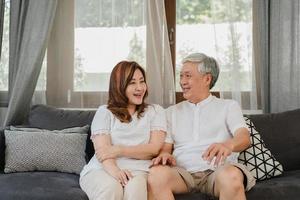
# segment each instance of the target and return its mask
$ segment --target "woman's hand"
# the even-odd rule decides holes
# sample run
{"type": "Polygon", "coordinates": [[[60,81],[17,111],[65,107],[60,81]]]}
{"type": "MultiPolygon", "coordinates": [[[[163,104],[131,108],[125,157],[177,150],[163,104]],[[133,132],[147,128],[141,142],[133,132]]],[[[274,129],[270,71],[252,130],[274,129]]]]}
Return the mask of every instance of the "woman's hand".
{"type": "Polygon", "coordinates": [[[125,169],[123,170],[119,169],[119,170],[112,172],[111,173],[111,174],[116,180],[120,182],[120,184],[124,187],[133,176],[132,176],[131,172],[125,169]]]}

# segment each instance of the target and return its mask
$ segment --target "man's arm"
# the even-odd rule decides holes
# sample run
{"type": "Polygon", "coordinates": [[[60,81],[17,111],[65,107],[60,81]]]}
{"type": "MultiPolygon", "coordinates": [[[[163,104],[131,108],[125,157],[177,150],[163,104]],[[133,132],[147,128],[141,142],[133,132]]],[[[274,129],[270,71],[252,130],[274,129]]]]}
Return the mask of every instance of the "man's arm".
{"type": "Polygon", "coordinates": [[[245,128],[243,127],[236,130],[233,138],[227,140],[221,143],[215,143],[209,146],[209,147],[202,156],[204,160],[208,161],[209,163],[214,159],[212,158],[216,157],[214,164],[215,166],[220,164],[218,163],[223,163],[229,155],[233,152],[240,152],[249,147],[250,143],[250,138],[249,131],[245,128]]]}
{"type": "Polygon", "coordinates": [[[233,138],[226,141],[225,140],[225,145],[229,147],[232,151],[233,152],[240,152],[244,150],[249,147],[251,143],[250,140],[250,136],[249,132],[246,128],[242,127],[242,128],[237,129],[235,133],[233,138]]]}

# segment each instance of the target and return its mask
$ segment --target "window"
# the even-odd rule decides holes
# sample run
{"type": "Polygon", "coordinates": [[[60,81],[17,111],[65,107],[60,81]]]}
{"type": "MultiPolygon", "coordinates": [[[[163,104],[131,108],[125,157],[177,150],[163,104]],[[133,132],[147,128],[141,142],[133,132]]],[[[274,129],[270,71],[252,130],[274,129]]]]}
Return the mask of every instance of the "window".
{"type": "Polygon", "coordinates": [[[3,29],[2,40],[2,49],[0,49],[1,53],[0,62],[0,106],[7,106],[8,92],[8,81],[9,73],[8,75],[9,63],[9,22],[10,2],[9,0],[5,0],[4,13],[3,29]]]}
{"type": "Polygon", "coordinates": [[[176,90],[180,91],[179,81],[179,72],[182,58],[193,52],[202,52],[208,55],[212,56],[218,60],[220,67],[220,72],[219,79],[213,89],[215,91],[251,91],[252,71],[252,8],[252,0],[176,0],[176,86],[176,90]]]}
{"type": "Polygon", "coordinates": [[[114,0],[76,0],[74,1],[58,1],[57,9],[53,27],[48,46],[47,61],[47,104],[59,107],[97,107],[102,98],[102,103],[106,102],[110,73],[113,67],[120,61],[125,59],[130,60],[135,60],[145,67],[146,41],[145,12],[146,0],[128,0],[124,1],[114,0]]]}
{"type": "MultiPolygon", "coordinates": [[[[47,51],[47,103],[59,107],[97,107],[101,99],[107,94],[110,71],[114,65],[122,59],[135,60],[145,67],[146,59],[146,0],[77,0],[73,1],[58,1],[56,16],[47,51]]],[[[216,58],[221,66],[221,72],[217,84],[213,89],[217,91],[231,91],[235,90],[249,92],[252,86],[252,9],[252,0],[165,0],[166,11],[172,57],[175,68],[177,91],[176,95],[179,99],[181,90],[178,84],[178,77],[181,59],[189,53],[194,52],[203,52],[216,58]]]]}
{"type": "Polygon", "coordinates": [[[112,68],[121,60],[135,60],[143,66],[145,65],[146,34],[144,0],[128,0],[124,1],[108,0],[75,0],[75,32],[74,79],[74,91],[86,91],[90,92],[99,91],[108,91],[109,78],[112,68]]]}
{"type": "Polygon", "coordinates": [[[8,91],[8,75],[9,55],[9,23],[10,1],[6,0],[5,1],[5,6],[4,11],[5,9],[4,16],[3,32],[2,45],[2,49],[0,63],[0,91],[8,91]]]}

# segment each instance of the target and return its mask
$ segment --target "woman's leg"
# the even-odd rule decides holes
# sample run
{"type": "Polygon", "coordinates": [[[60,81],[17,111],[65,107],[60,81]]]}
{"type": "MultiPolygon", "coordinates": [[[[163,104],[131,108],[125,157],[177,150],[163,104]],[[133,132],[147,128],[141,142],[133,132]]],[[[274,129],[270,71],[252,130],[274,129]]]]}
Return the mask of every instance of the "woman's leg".
{"type": "Polygon", "coordinates": [[[123,188],[121,184],[104,170],[94,170],[81,177],[80,180],[80,185],[82,189],[87,195],[89,199],[90,200],[122,200],[123,198],[123,188]]]}
{"type": "Polygon", "coordinates": [[[135,176],[131,179],[129,181],[124,188],[124,200],[147,200],[147,174],[140,174],[135,176]]]}

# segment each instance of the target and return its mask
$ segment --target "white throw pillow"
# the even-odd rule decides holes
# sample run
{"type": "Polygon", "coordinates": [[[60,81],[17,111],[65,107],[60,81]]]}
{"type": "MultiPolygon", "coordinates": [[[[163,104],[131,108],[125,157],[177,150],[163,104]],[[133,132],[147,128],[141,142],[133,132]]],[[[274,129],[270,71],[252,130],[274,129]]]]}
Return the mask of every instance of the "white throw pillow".
{"type": "Polygon", "coordinates": [[[245,120],[247,124],[250,131],[251,146],[247,149],[241,152],[238,158],[239,163],[241,163],[247,166],[247,167],[255,178],[260,181],[263,180],[271,178],[282,174],[283,173],[283,169],[282,165],[278,162],[272,154],[270,150],[266,147],[263,140],[262,140],[260,135],[255,128],[254,124],[253,123],[249,118],[245,117],[245,120]]]}

